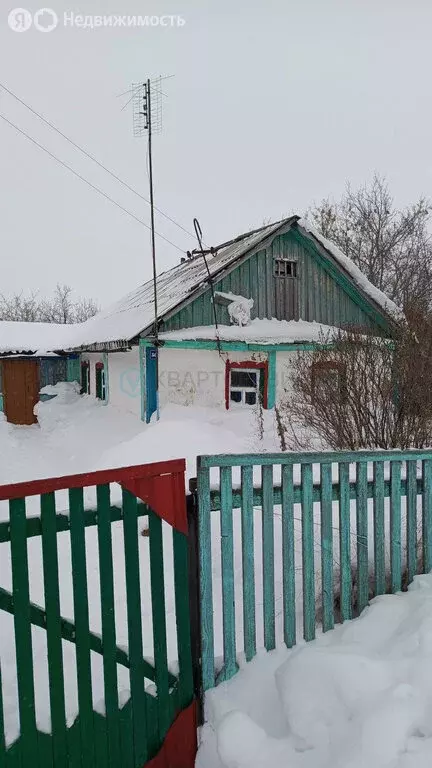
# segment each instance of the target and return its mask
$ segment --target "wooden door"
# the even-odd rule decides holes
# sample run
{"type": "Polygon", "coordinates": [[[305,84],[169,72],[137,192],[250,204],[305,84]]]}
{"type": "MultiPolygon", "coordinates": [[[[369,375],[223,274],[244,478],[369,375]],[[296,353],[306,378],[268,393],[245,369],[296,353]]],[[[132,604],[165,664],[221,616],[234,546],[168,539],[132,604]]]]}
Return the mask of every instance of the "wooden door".
{"type": "Polygon", "coordinates": [[[38,422],[33,412],[34,407],[39,399],[39,361],[24,359],[4,359],[3,364],[3,382],[4,410],[7,420],[12,423],[22,425],[28,425],[38,422]]]}

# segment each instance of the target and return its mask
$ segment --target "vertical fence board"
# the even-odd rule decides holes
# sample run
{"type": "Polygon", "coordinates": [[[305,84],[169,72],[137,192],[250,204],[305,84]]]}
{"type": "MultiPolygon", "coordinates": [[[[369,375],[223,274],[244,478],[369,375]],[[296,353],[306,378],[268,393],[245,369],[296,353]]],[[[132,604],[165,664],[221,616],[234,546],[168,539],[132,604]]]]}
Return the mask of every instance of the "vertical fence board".
{"type": "Polygon", "coordinates": [[[224,667],[219,677],[219,681],[230,679],[237,672],[236,653],[235,608],[234,573],[233,511],[232,506],[232,467],[224,467],[220,469],[221,518],[221,554],[222,576],[222,593],[224,652],[224,667]]]}
{"type": "Polygon", "coordinates": [[[390,554],[391,576],[391,589],[392,593],[400,591],[402,584],[402,563],[401,540],[401,461],[391,461],[390,480],[390,554]]]}
{"type": "Polygon", "coordinates": [[[314,555],[314,531],[313,508],[313,477],[312,473],[313,467],[311,464],[301,464],[301,477],[302,485],[301,489],[302,509],[302,557],[303,579],[303,610],[304,638],[308,641],[315,638],[315,578],[314,555]]]}
{"type": "Polygon", "coordinates": [[[320,480],[321,492],[321,556],[322,578],[322,590],[323,630],[325,632],[334,628],[334,596],[333,573],[333,526],[332,503],[332,465],[324,462],[321,466],[321,476],[320,480]]]}
{"type": "Polygon", "coordinates": [[[262,466],[262,559],[263,581],[263,609],[264,631],[264,644],[267,651],[273,650],[276,646],[275,633],[275,585],[274,562],[274,506],[273,483],[273,465],[262,466]]]}
{"type": "Polygon", "coordinates": [[[255,603],[255,578],[254,555],[254,519],[253,496],[253,467],[241,467],[241,512],[242,534],[242,568],[243,590],[243,616],[244,648],[246,660],[250,661],[256,654],[256,626],[255,603]]]}
{"type": "Polygon", "coordinates": [[[38,753],[38,741],[35,714],[35,697],[33,667],[32,640],[30,613],[29,580],[27,543],[26,532],[26,512],[25,499],[10,500],[9,506],[10,512],[10,532],[14,614],[15,642],[20,724],[22,759],[24,766],[39,766],[38,753]]]}
{"type": "Polygon", "coordinates": [[[110,485],[97,486],[97,522],[100,578],[100,587],[103,657],[104,690],[108,752],[108,765],[112,768],[117,768],[121,766],[120,743],[120,720],[118,702],[118,688],[116,654],[116,637],[114,591],[114,579],[112,549],[112,537],[110,513],[110,485]]]}
{"type": "Polygon", "coordinates": [[[428,573],[432,568],[432,459],[427,459],[423,461],[423,507],[422,511],[423,517],[422,533],[423,547],[423,572],[428,573]]]}
{"type": "Polygon", "coordinates": [[[349,464],[342,461],[339,465],[339,521],[340,543],[340,605],[341,621],[352,619],[352,589],[350,543],[350,499],[349,476],[349,464]]]}
{"type": "Polygon", "coordinates": [[[189,598],[188,592],[185,588],[189,578],[188,565],[188,541],[185,535],[174,529],[173,536],[174,578],[177,636],[178,659],[179,665],[179,708],[184,709],[192,702],[194,688],[192,660],[191,655],[191,632],[189,598]]]}
{"type": "Polygon", "coordinates": [[[0,766],[6,765],[6,752],[5,729],[4,713],[3,698],[2,679],[1,666],[1,658],[0,661],[0,766]]]}
{"type": "Polygon", "coordinates": [[[376,596],[386,593],[385,547],[385,525],[384,502],[384,463],[381,461],[375,461],[373,465],[373,503],[374,537],[374,592],[376,596]]]}
{"type": "Polygon", "coordinates": [[[198,482],[198,488],[200,559],[201,635],[202,653],[202,672],[203,690],[205,691],[213,687],[215,683],[214,658],[213,598],[212,593],[212,553],[210,489],[210,472],[208,468],[201,468],[198,462],[197,478],[198,482]]]}
{"type": "Polygon", "coordinates": [[[294,504],[293,465],[283,465],[282,470],[282,545],[283,567],[283,605],[284,627],[284,643],[289,649],[296,644],[296,613],[295,590],[295,546],[294,523],[294,504]]]}
{"type": "Polygon", "coordinates": [[[49,686],[53,754],[55,767],[60,768],[67,765],[68,759],[65,695],[62,648],[58,558],[55,499],[54,493],[49,493],[41,496],[41,518],[44,588],[46,612],[47,646],[49,686]]]}
{"type": "Polygon", "coordinates": [[[130,681],[134,753],[136,765],[145,764],[148,757],[147,742],[147,726],[143,659],[142,614],[140,582],[139,549],[137,514],[137,500],[135,496],[124,488],[122,492],[123,504],[123,521],[125,568],[129,656],[130,664],[130,681]]]}
{"type": "Polygon", "coordinates": [[[417,572],[417,461],[407,461],[407,491],[406,504],[407,526],[407,573],[408,583],[412,582],[414,577],[417,572]]]}
{"type": "Polygon", "coordinates": [[[171,723],[169,693],[167,647],[165,598],[163,545],[162,534],[162,520],[154,513],[149,510],[149,538],[151,589],[155,669],[155,679],[157,690],[158,727],[160,740],[163,741],[171,723]]]}
{"type": "Polygon", "coordinates": [[[83,766],[95,766],[95,761],[91,666],[89,627],[89,618],[84,518],[83,488],[69,489],[71,553],[73,589],[76,655],[78,698],[81,741],[81,752],[83,766]]]}
{"type": "Polygon", "coordinates": [[[361,613],[368,603],[369,599],[369,572],[368,549],[368,513],[367,462],[358,462],[356,470],[356,532],[357,554],[357,592],[358,612],[361,613]]]}

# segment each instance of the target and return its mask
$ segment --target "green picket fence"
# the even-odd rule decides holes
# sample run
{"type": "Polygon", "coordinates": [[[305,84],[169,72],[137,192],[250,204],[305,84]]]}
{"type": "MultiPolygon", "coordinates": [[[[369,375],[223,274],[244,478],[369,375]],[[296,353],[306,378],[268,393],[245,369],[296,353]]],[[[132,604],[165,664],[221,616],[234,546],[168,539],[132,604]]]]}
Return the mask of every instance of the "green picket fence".
{"type": "Polygon", "coordinates": [[[398,591],[413,579],[416,572],[429,572],[432,567],[432,451],[391,452],[362,452],[299,453],[203,456],[198,459],[197,493],[199,521],[202,680],[205,691],[219,682],[230,678],[237,672],[237,653],[243,651],[248,662],[255,656],[257,647],[257,614],[256,577],[258,565],[262,576],[262,619],[264,648],[271,650],[281,641],[290,649],[301,635],[306,641],[314,640],[318,620],[324,631],[332,629],[336,620],[347,620],[363,610],[372,596],[398,591]],[[214,646],[214,586],[212,577],[212,518],[218,511],[220,515],[220,542],[223,631],[223,667],[216,678],[214,646]],[[280,547],[282,591],[283,637],[276,637],[275,580],[275,547],[280,547]],[[255,554],[254,510],[261,511],[261,537],[262,562],[257,564],[255,554]],[[301,571],[301,581],[303,626],[301,631],[296,622],[296,575],[301,571]],[[243,647],[239,648],[235,609],[240,602],[242,610],[243,647]],[[295,524],[298,508],[301,527],[301,553],[295,553],[295,524]],[[240,549],[242,577],[240,589],[236,590],[234,564],[240,549]],[[241,515],[241,534],[236,548],[234,537],[235,514],[241,515]],[[275,515],[280,518],[280,540],[275,542],[275,515]],[[317,539],[320,555],[316,559],[317,539]]]}
{"type": "MultiPolygon", "coordinates": [[[[12,573],[12,593],[0,588],[0,611],[13,614],[19,713],[19,736],[12,745],[6,735],[0,668],[0,767],[13,768],[141,768],[161,750],[167,733],[179,713],[184,712],[193,700],[193,690],[188,581],[188,547],[186,513],[184,497],[184,461],[177,461],[0,487],[0,499],[9,501],[9,520],[0,524],[0,557],[9,547],[12,573]],[[162,517],[173,525],[172,533],[178,672],[173,675],[168,666],[162,517]],[[32,625],[46,631],[51,732],[45,733],[38,729],[32,646],[32,625]],[[116,521],[121,526],[124,545],[124,573],[127,610],[127,647],[118,647],[116,640],[115,587],[113,556],[113,525],[116,521]],[[74,616],[73,621],[62,617],[60,609],[60,581],[58,543],[60,533],[70,536],[74,616]],[[32,537],[41,537],[45,606],[33,604],[30,599],[28,541],[32,537]],[[76,684],[79,711],[72,725],[68,722],[63,651],[64,641],[74,644],[76,655],[76,684]],[[100,587],[101,635],[91,631],[89,618],[88,575],[90,569],[99,571],[100,587]],[[148,515],[150,584],[140,582],[140,544],[138,519],[148,515]],[[101,655],[103,664],[104,715],[93,704],[91,654],[101,655]],[[142,606],[151,603],[154,660],[145,659],[143,653],[142,606]],[[86,555],[86,528],[97,529],[98,563],[88,562],[86,555]],[[126,702],[119,699],[118,672],[120,667],[127,668],[130,694],[126,702]],[[26,516],[26,500],[35,495],[40,498],[40,517],[26,516]],[[89,511],[84,507],[85,491],[95,487],[96,507],[89,511]],[[56,491],[62,491],[62,505],[68,499],[67,509],[60,514],[56,508],[56,491]],[[111,502],[112,483],[117,483],[116,490],[120,501],[111,502]],[[151,695],[147,689],[152,683],[151,695]]],[[[195,727],[191,716],[189,739],[193,744],[195,727]]]]}

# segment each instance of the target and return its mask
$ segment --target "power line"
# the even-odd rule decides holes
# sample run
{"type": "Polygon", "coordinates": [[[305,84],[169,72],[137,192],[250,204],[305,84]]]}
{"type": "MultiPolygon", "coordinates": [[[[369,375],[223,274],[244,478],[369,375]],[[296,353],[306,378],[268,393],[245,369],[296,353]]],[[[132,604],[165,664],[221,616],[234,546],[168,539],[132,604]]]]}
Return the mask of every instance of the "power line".
{"type": "MultiPolygon", "coordinates": [[[[93,155],[83,148],[59,129],[55,125],[34,109],[16,94],[9,89],[4,84],[0,83],[0,87],[27,109],[34,115],[68,142],[117,181],[148,204],[150,205],[150,201],[115,173],[108,168],[93,155]]],[[[195,239],[195,235],[159,208],[155,206],[155,210],[165,218],[179,228],[186,234],[195,239]]]]}
{"type": "MultiPolygon", "coordinates": [[[[32,137],[0,113],[0,118],[5,121],[8,125],[12,127],[36,146],[47,154],[53,159],[98,193],[136,221],[144,226],[151,231],[151,228],[149,225],[127,209],[125,208],[99,188],[89,181],[70,166],[60,159],[32,137]]],[[[163,235],[157,232],[156,233],[157,235],[182,253],[184,253],[182,249],[163,235]]]]}

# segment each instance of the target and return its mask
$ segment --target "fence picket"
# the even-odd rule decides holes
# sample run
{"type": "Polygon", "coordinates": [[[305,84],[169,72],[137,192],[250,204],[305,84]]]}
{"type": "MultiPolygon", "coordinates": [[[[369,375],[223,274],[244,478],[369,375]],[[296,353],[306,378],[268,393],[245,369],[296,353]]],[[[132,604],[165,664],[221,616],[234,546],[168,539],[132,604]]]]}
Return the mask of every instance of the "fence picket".
{"type": "Polygon", "coordinates": [[[151,591],[153,626],[154,656],[155,662],[157,695],[158,725],[159,736],[162,743],[168,730],[171,720],[169,696],[168,666],[167,651],[166,620],[164,577],[164,565],[162,531],[162,521],[155,513],[149,510],[149,535],[151,591]]]}
{"type": "Polygon", "coordinates": [[[322,575],[322,590],[323,630],[325,632],[334,628],[334,597],[333,574],[333,526],[332,503],[332,465],[324,462],[321,466],[321,476],[320,480],[321,494],[321,553],[322,575]]]}
{"type": "Polygon", "coordinates": [[[122,494],[126,592],[128,633],[128,643],[130,666],[130,682],[132,713],[134,752],[136,765],[144,764],[148,758],[147,739],[147,718],[144,679],[142,626],[142,613],[140,583],[139,548],[137,513],[137,498],[127,490],[123,489],[122,494]]]}
{"type": "Polygon", "coordinates": [[[101,613],[104,689],[108,754],[108,765],[112,768],[120,768],[121,763],[120,746],[120,724],[116,653],[116,641],[113,562],[112,553],[112,537],[110,513],[110,485],[104,485],[96,487],[97,501],[97,520],[100,584],[101,613]]]}
{"type": "Polygon", "coordinates": [[[201,458],[199,456],[197,474],[198,485],[199,525],[199,533],[200,549],[199,553],[200,565],[201,638],[202,650],[202,682],[204,692],[214,686],[215,681],[214,658],[213,594],[212,585],[212,548],[211,525],[210,482],[210,469],[201,467],[201,458]]]}
{"type": "Polygon", "coordinates": [[[273,465],[262,467],[262,559],[263,581],[263,609],[264,631],[264,645],[267,651],[273,650],[276,644],[275,635],[275,585],[274,562],[274,510],[273,487],[273,465]]]}
{"type": "Polygon", "coordinates": [[[407,573],[408,583],[411,583],[417,571],[417,461],[407,461],[407,480],[406,503],[407,529],[407,573]]]}
{"type": "Polygon", "coordinates": [[[422,530],[423,552],[423,572],[428,573],[432,568],[432,459],[427,459],[423,461],[423,507],[422,511],[423,519],[422,530]]]}
{"type": "Polygon", "coordinates": [[[28,559],[26,532],[26,510],[25,499],[14,499],[9,502],[10,518],[11,558],[12,574],[12,589],[14,605],[14,623],[20,726],[21,737],[20,742],[23,765],[39,766],[38,751],[38,739],[35,714],[35,699],[30,608],[28,559]]]}
{"type": "Polygon", "coordinates": [[[369,572],[368,549],[368,509],[367,486],[367,462],[358,462],[356,466],[356,488],[357,492],[356,507],[356,531],[357,553],[357,592],[358,612],[361,613],[368,603],[369,599],[369,572]]]}
{"type": "Polygon", "coordinates": [[[302,557],[303,579],[303,610],[304,638],[308,641],[315,638],[315,578],[314,555],[314,531],[313,508],[313,477],[312,472],[313,468],[312,464],[302,464],[301,469],[302,491],[302,557]]]}
{"type": "Polygon", "coordinates": [[[55,496],[53,492],[41,495],[41,520],[44,584],[46,616],[48,667],[51,721],[54,764],[56,768],[67,765],[68,759],[67,733],[63,663],[59,585],[58,551],[57,546],[56,515],[55,496]]]}
{"type": "Polygon", "coordinates": [[[94,733],[90,641],[86,556],[83,493],[83,488],[69,489],[71,554],[73,590],[76,657],[79,715],[82,763],[86,768],[95,766],[94,733]]]}
{"type": "Polygon", "coordinates": [[[349,465],[346,461],[339,464],[339,527],[340,549],[340,605],[341,621],[352,619],[352,586],[350,544],[350,499],[349,476],[349,465]]]}
{"type": "Polygon", "coordinates": [[[296,644],[296,612],[295,589],[295,547],[294,524],[294,504],[293,465],[284,465],[282,469],[282,537],[283,569],[283,604],[284,626],[284,643],[289,649],[296,644]]]}
{"type": "Polygon", "coordinates": [[[391,487],[390,492],[390,556],[391,578],[391,591],[394,593],[400,591],[402,584],[402,576],[401,525],[401,461],[391,461],[390,478],[391,487]]]}
{"type": "Polygon", "coordinates": [[[243,619],[244,649],[246,660],[250,661],[256,654],[256,626],[255,603],[255,578],[254,555],[254,519],[253,496],[253,467],[241,467],[241,511],[242,533],[242,570],[243,592],[243,619]]]}
{"type": "Polygon", "coordinates": [[[0,766],[4,766],[6,763],[6,751],[5,728],[4,715],[3,696],[2,681],[1,662],[0,658],[0,766]]]}
{"type": "Polygon", "coordinates": [[[185,535],[174,529],[173,534],[174,580],[178,655],[179,669],[179,708],[182,709],[189,705],[193,697],[194,686],[193,677],[193,670],[191,654],[191,631],[190,618],[189,595],[185,587],[189,577],[188,562],[188,541],[185,535]]]}
{"type": "Polygon", "coordinates": [[[222,467],[220,475],[221,511],[220,517],[221,523],[221,555],[222,577],[222,594],[224,650],[224,666],[219,677],[220,681],[229,679],[237,672],[236,653],[235,609],[234,574],[234,549],[232,497],[232,467],[222,467]]]}
{"type": "Polygon", "coordinates": [[[385,525],[384,502],[384,462],[374,462],[373,469],[373,507],[374,541],[374,588],[375,595],[380,595],[385,593],[386,589],[385,555],[385,525]]]}

